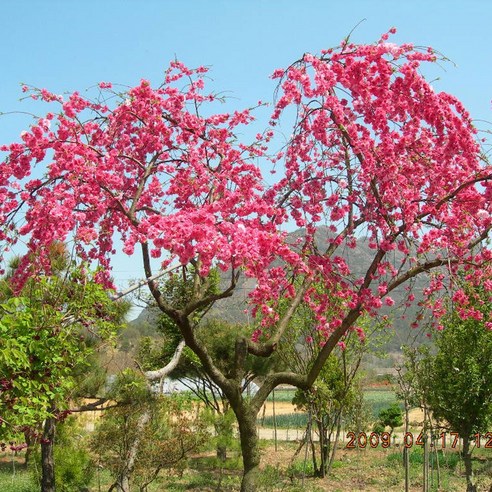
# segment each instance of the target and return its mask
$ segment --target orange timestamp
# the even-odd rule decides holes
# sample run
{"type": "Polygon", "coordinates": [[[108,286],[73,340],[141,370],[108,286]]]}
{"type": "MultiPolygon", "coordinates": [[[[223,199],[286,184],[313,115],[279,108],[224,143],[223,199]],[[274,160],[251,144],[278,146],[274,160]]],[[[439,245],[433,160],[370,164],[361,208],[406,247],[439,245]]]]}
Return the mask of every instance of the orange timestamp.
{"type": "MultiPolygon", "coordinates": [[[[346,436],[348,442],[345,447],[346,449],[365,448],[378,448],[376,447],[388,448],[395,444],[392,440],[390,432],[385,432],[379,433],[373,432],[369,434],[365,432],[348,432],[346,436]]],[[[440,434],[427,437],[430,442],[430,446],[443,449],[449,446],[451,449],[455,449],[459,443],[460,437],[459,433],[455,432],[441,432],[440,434]]],[[[403,447],[410,448],[414,446],[424,446],[426,437],[424,431],[415,436],[412,432],[406,432],[403,436],[403,447]]],[[[483,434],[479,433],[474,434],[471,440],[474,441],[475,447],[480,448],[482,444],[482,440],[485,440],[483,448],[488,449],[492,449],[492,432],[488,432],[483,434]]]]}

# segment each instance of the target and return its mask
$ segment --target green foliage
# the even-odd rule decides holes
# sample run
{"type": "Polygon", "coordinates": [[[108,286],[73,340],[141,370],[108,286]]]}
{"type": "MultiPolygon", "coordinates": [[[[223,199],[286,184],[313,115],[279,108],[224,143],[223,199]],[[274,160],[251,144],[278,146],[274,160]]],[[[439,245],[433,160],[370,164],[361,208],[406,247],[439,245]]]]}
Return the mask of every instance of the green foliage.
{"type": "MultiPolygon", "coordinates": [[[[202,297],[213,295],[219,292],[219,287],[220,277],[217,269],[212,268],[207,277],[202,277],[196,274],[196,269],[193,267],[183,267],[179,273],[170,273],[165,280],[161,282],[159,288],[164,300],[175,309],[181,309],[187,305],[198,295],[202,297]]],[[[159,332],[163,334],[171,347],[177,345],[181,338],[179,331],[175,322],[166,313],[160,313],[157,327],[159,332]]],[[[198,324],[207,310],[209,306],[203,306],[194,311],[191,319],[194,324],[198,324]]]]}
{"type": "Polygon", "coordinates": [[[399,427],[403,424],[403,412],[399,404],[395,403],[380,411],[378,416],[378,420],[377,424],[379,424],[378,429],[382,428],[383,431],[376,431],[374,427],[374,432],[383,432],[385,428],[390,426],[390,433],[393,433],[394,428],[399,427]]]}
{"type": "Polygon", "coordinates": [[[78,492],[87,488],[95,473],[95,469],[88,453],[84,448],[76,445],[76,442],[69,446],[55,446],[54,458],[56,465],[56,490],[62,492],[78,492]]]}
{"type": "Polygon", "coordinates": [[[277,427],[282,428],[293,429],[297,429],[301,428],[306,427],[308,420],[308,414],[303,412],[297,412],[295,413],[291,413],[276,415],[275,420],[273,416],[267,416],[263,419],[258,419],[259,423],[266,427],[274,427],[275,423],[277,427]]]}
{"type": "Polygon", "coordinates": [[[0,435],[5,436],[24,426],[35,426],[50,414],[50,407],[59,411],[66,408],[69,401],[76,393],[75,381],[92,368],[94,348],[99,342],[111,340],[118,328],[121,315],[120,306],[112,301],[104,290],[79,270],[61,277],[43,277],[28,283],[24,288],[20,297],[9,297],[0,306],[0,382],[2,389],[2,398],[0,402],[0,411],[3,421],[0,427],[0,435]]]}
{"type": "MultiPolygon", "coordinates": [[[[479,290],[473,292],[468,288],[471,294],[475,296],[474,309],[482,316],[483,320],[470,318],[462,319],[457,309],[443,319],[444,329],[435,335],[435,354],[427,350],[413,355],[414,388],[418,398],[431,410],[433,417],[463,437],[488,431],[492,422],[492,366],[489,362],[492,358],[492,332],[484,326],[491,314],[490,297],[479,290]]],[[[406,360],[412,360],[408,355],[406,360]]]]}
{"type": "Polygon", "coordinates": [[[229,408],[221,412],[217,412],[209,407],[205,407],[201,417],[207,425],[214,427],[215,433],[214,437],[208,441],[209,444],[214,446],[216,450],[221,450],[224,456],[221,458],[225,458],[226,450],[229,449],[238,449],[239,442],[234,435],[234,424],[236,421],[235,413],[229,408]]]}
{"type": "Polygon", "coordinates": [[[355,429],[361,431],[367,429],[371,420],[372,413],[374,412],[374,409],[370,402],[366,401],[366,391],[362,390],[362,384],[361,380],[356,381],[357,389],[354,394],[354,398],[349,407],[345,409],[342,415],[345,428],[355,429]]]}
{"type": "Polygon", "coordinates": [[[286,472],[289,477],[298,478],[304,476],[311,476],[315,473],[314,467],[312,461],[297,460],[292,463],[288,467],[286,472]]]}
{"type": "Polygon", "coordinates": [[[39,484],[29,472],[18,471],[14,476],[11,471],[0,471],[0,490],[3,492],[40,492],[39,484]]]}
{"type": "Polygon", "coordinates": [[[454,430],[464,435],[468,435],[489,430],[492,414],[492,367],[489,363],[492,358],[492,333],[484,327],[482,323],[472,320],[461,320],[455,314],[446,325],[445,330],[436,338],[437,354],[427,361],[432,380],[428,381],[427,402],[433,412],[435,418],[447,421],[454,430]]]}
{"type": "Polygon", "coordinates": [[[364,399],[368,406],[371,412],[371,416],[373,420],[378,418],[380,412],[387,407],[397,402],[397,394],[391,389],[377,389],[375,390],[369,389],[364,391],[364,399]]]}
{"type": "Polygon", "coordinates": [[[264,487],[272,489],[276,485],[282,482],[283,477],[280,469],[271,465],[266,465],[261,472],[259,476],[258,483],[260,490],[264,487]]]}
{"type": "Polygon", "coordinates": [[[374,433],[381,434],[384,432],[385,432],[386,426],[384,425],[379,421],[375,422],[372,429],[374,433]]]}
{"type": "MultiPolygon", "coordinates": [[[[188,400],[179,398],[149,397],[144,401],[138,398],[110,409],[105,412],[97,428],[91,437],[90,446],[101,464],[110,471],[111,475],[116,479],[127,466],[128,455],[136,442],[136,458],[132,479],[134,484],[142,486],[155,480],[162,469],[173,470],[182,470],[186,465],[189,453],[196,452],[208,437],[204,422],[199,418],[188,400]],[[143,415],[148,415],[148,418],[142,426],[143,415]]],[[[140,383],[128,375],[121,384],[123,389],[119,394],[126,397],[128,391],[140,392],[140,383]]]]}
{"type": "Polygon", "coordinates": [[[321,371],[316,383],[310,391],[305,391],[297,390],[292,403],[299,408],[306,409],[313,404],[316,408],[330,404],[338,409],[349,404],[350,396],[345,380],[341,360],[334,354],[327,359],[327,360],[321,371]]]}
{"type": "Polygon", "coordinates": [[[141,373],[129,368],[118,373],[109,390],[107,395],[109,399],[114,400],[119,404],[124,405],[144,403],[151,399],[152,395],[146,379],[141,373]]]}
{"type": "Polygon", "coordinates": [[[487,432],[492,422],[492,367],[489,362],[492,358],[492,334],[488,325],[492,309],[490,292],[465,284],[462,289],[456,292],[452,299],[458,303],[454,310],[448,310],[448,315],[441,320],[445,328],[435,336],[435,354],[430,351],[408,351],[406,359],[407,372],[400,384],[402,388],[405,382],[410,386],[413,399],[419,401],[420,405],[431,412],[433,417],[441,427],[457,432],[463,440],[463,448],[462,452],[467,483],[467,490],[476,490],[473,477],[473,467],[471,456],[473,449],[470,442],[474,434],[487,432]],[[468,299],[465,305],[458,304],[464,298],[468,299]]]}
{"type": "MultiPolygon", "coordinates": [[[[451,470],[455,470],[461,459],[458,452],[448,451],[446,452],[440,449],[432,452],[431,458],[433,461],[437,459],[439,460],[439,466],[447,468],[451,470]],[[437,452],[437,458],[435,457],[437,452]]],[[[424,454],[423,449],[419,447],[411,448],[409,455],[409,461],[411,465],[417,465],[420,467],[424,462],[424,454]]],[[[402,461],[402,452],[395,452],[388,455],[386,459],[387,463],[392,466],[401,465],[402,461]]]]}
{"type": "MultiPolygon", "coordinates": [[[[349,331],[343,338],[343,349],[333,351],[324,363],[314,384],[308,391],[297,390],[292,401],[296,407],[310,416],[308,425],[312,424],[312,428],[317,435],[318,439],[312,450],[312,467],[316,475],[323,477],[329,472],[329,463],[333,461],[336,453],[336,442],[342,426],[361,430],[366,428],[368,417],[367,406],[364,401],[359,370],[364,355],[369,351],[376,352],[380,341],[378,337],[371,343],[361,339],[356,335],[363,330],[367,334],[373,333],[382,326],[373,325],[368,318],[359,320],[358,330],[349,331]]],[[[314,319],[311,306],[301,303],[290,320],[288,329],[284,332],[282,342],[278,349],[279,358],[286,369],[298,374],[308,374],[317,359],[322,348],[326,342],[326,335],[318,327],[318,321],[314,319]]],[[[337,310],[337,303],[343,300],[334,298],[324,314],[327,320],[332,318],[337,310]]],[[[280,302],[280,314],[289,307],[289,299],[280,302]]],[[[311,287],[322,294],[325,287],[320,283],[311,287]]]]}

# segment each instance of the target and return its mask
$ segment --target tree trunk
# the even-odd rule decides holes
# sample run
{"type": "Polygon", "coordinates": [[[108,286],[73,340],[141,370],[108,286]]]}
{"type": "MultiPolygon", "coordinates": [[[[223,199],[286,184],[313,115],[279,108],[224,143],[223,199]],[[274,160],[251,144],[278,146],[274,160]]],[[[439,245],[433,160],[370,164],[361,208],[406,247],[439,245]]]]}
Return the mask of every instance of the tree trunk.
{"type": "MultiPolygon", "coordinates": [[[[403,451],[403,460],[405,476],[405,492],[409,492],[409,484],[410,470],[409,455],[409,451],[408,447],[404,446],[403,451]]],[[[407,436],[409,432],[409,406],[408,401],[405,394],[405,423],[404,436],[407,436]]]]}
{"type": "MultiPolygon", "coordinates": [[[[425,429],[423,438],[424,444],[423,449],[424,453],[423,464],[423,482],[424,492],[428,492],[429,490],[429,451],[428,438],[427,429],[425,429]]],[[[423,424],[426,425],[428,424],[423,424]]]]}
{"type": "Polygon", "coordinates": [[[216,413],[214,420],[214,427],[217,438],[216,455],[219,460],[223,462],[227,460],[227,450],[233,440],[233,423],[228,413],[229,405],[224,403],[222,413],[216,413]]]}
{"type": "Polygon", "coordinates": [[[50,417],[45,420],[43,431],[43,436],[41,442],[41,466],[42,470],[41,487],[41,492],[55,492],[55,474],[54,451],[54,446],[55,428],[56,422],[54,418],[50,417]]]}
{"type": "Polygon", "coordinates": [[[326,432],[326,428],[324,424],[323,417],[321,417],[318,423],[319,440],[320,458],[320,463],[319,474],[320,478],[324,478],[326,474],[327,463],[328,449],[327,437],[326,432]]]}
{"type": "Polygon", "coordinates": [[[25,454],[24,466],[27,468],[29,466],[35,441],[32,436],[30,432],[26,432],[24,433],[25,439],[25,443],[26,441],[27,446],[25,454]]]}
{"type": "Polygon", "coordinates": [[[218,440],[216,448],[216,456],[220,461],[225,462],[227,458],[227,446],[225,442],[225,436],[228,429],[225,428],[225,416],[218,415],[214,423],[214,427],[218,440]]]}
{"type": "Polygon", "coordinates": [[[467,485],[466,492],[476,492],[476,485],[474,484],[473,475],[471,455],[470,442],[466,434],[463,438],[463,447],[462,452],[465,469],[465,472],[467,485]]]}
{"type": "Polygon", "coordinates": [[[249,408],[248,404],[243,402],[238,409],[234,409],[238,421],[242,454],[244,471],[241,486],[241,492],[253,492],[257,490],[257,481],[259,472],[260,456],[259,442],[257,433],[256,412],[249,408]]]}
{"type": "Polygon", "coordinates": [[[216,448],[216,458],[223,462],[227,460],[227,446],[219,444],[216,448]]]}
{"type": "Polygon", "coordinates": [[[336,432],[334,441],[330,440],[330,446],[329,444],[330,451],[330,455],[328,464],[326,472],[327,477],[331,472],[332,467],[336,454],[338,444],[341,431],[341,418],[339,413],[337,417],[336,432]]]}

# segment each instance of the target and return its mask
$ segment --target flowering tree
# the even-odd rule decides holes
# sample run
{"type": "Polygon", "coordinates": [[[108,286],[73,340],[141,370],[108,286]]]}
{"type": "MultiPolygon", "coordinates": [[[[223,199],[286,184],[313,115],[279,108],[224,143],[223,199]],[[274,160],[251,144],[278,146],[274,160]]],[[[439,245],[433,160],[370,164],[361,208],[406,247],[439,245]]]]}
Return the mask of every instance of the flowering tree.
{"type": "MultiPolygon", "coordinates": [[[[270,128],[250,144],[240,143],[235,134],[238,127],[253,122],[250,109],[227,114],[212,113],[216,96],[204,92],[204,68],[193,70],[173,61],[160,87],[154,89],[146,80],[122,95],[115,92],[109,83],[100,83],[100,97],[94,103],[73,92],[67,99],[43,90],[31,93],[59,109],[36,121],[19,142],[1,147],[7,154],[0,168],[1,238],[7,245],[25,236],[29,249],[39,253],[38,269],[50,267],[42,253],[52,241],[73,241],[79,257],[100,263],[99,281],[109,286],[111,257],[120,246],[115,237],[121,237],[123,253],[140,255],[149,289],[160,309],[176,322],[187,345],[194,351],[212,380],[223,390],[238,418],[244,462],[243,490],[253,490],[259,460],[255,416],[273,387],[286,382],[305,389],[311,386],[327,358],[349,329],[365,336],[357,321],[363,313],[374,315],[383,304],[392,305],[391,292],[419,275],[431,274],[425,298],[435,315],[443,315],[444,307],[433,297],[462,265],[474,283],[489,277],[491,252],[481,245],[490,230],[490,167],[482,158],[471,118],[456,97],[435,92],[418,71],[421,63],[437,61],[435,52],[387,43],[387,33],[375,45],[355,45],[346,40],[339,47],[316,56],[307,54],[287,69],[273,73],[279,84],[270,128]],[[193,333],[193,312],[233,293],[241,274],[255,279],[257,285],[250,298],[255,313],[261,314],[261,325],[250,337],[237,338],[234,369],[225,375],[193,333]],[[276,350],[295,310],[302,302],[309,306],[325,344],[307,374],[278,372],[268,375],[252,400],[243,399],[240,390],[246,356],[268,357],[276,350]],[[152,278],[155,268],[166,268],[175,262],[181,266],[183,276],[192,275],[193,293],[184,307],[169,304],[152,278]],[[265,187],[258,159],[266,160],[267,147],[286,110],[288,122],[296,114],[292,135],[285,148],[268,161],[280,177],[274,186],[265,187]],[[374,254],[365,274],[356,279],[340,252],[354,247],[365,236],[374,254]],[[220,292],[208,294],[208,274],[212,266],[228,272],[229,284],[220,292]],[[290,244],[280,227],[290,221],[307,230],[302,243],[290,244]],[[333,235],[322,248],[313,239],[319,225],[328,225],[333,235]],[[276,308],[281,298],[290,299],[289,309],[281,311],[276,308]]],[[[18,278],[20,285],[30,272],[27,256],[18,278]]],[[[462,315],[477,316],[462,295],[462,315]]]]}

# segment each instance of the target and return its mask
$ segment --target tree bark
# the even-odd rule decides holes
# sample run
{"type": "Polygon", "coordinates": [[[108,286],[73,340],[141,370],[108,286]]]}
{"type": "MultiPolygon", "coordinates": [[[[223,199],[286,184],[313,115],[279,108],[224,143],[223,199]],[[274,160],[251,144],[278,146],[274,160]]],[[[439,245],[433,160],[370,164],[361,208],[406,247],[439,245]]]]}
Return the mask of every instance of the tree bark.
{"type": "Polygon", "coordinates": [[[462,451],[467,485],[466,492],[476,492],[476,485],[474,484],[473,475],[471,455],[470,442],[466,435],[464,435],[463,440],[463,449],[462,451]]]}
{"type": "Polygon", "coordinates": [[[49,417],[45,421],[43,428],[43,435],[41,443],[41,466],[42,470],[41,485],[41,492],[55,492],[55,473],[54,450],[54,442],[56,421],[53,417],[49,417]]]}
{"type": "Polygon", "coordinates": [[[257,415],[256,411],[247,403],[241,402],[238,409],[233,407],[238,421],[242,454],[244,471],[241,486],[241,492],[255,492],[257,489],[257,484],[259,471],[260,457],[259,440],[258,440],[256,419],[257,415]]]}
{"type": "Polygon", "coordinates": [[[35,441],[32,436],[30,432],[25,432],[24,435],[27,446],[25,454],[24,466],[27,468],[29,466],[35,441]]]}
{"type": "Polygon", "coordinates": [[[217,419],[214,424],[214,428],[219,441],[216,447],[216,456],[220,461],[224,462],[227,458],[227,446],[223,440],[225,439],[225,435],[231,430],[227,428],[225,420],[225,416],[221,415],[217,415],[216,418],[217,419]]]}
{"type": "Polygon", "coordinates": [[[340,413],[338,413],[337,419],[335,439],[332,441],[330,436],[329,449],[330,447],[330,455],[328,465],[326,471],[326,477],[331,473],[332,466],[335,458],[341,430],[341,426],[342,426],[340,413]]]}

